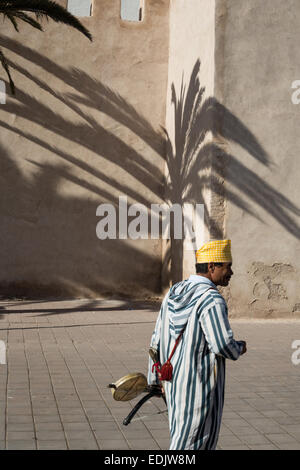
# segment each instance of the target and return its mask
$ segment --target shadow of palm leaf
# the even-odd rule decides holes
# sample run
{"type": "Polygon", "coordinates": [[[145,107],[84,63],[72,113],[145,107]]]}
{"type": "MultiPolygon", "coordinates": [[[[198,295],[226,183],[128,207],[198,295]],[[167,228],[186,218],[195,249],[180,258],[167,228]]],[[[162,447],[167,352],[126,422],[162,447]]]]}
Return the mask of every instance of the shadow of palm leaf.
{"type": "MultiPolygon", "coordinates": [[[[293,217],[300,215],[300,209],[277,190],[273,188],[254,172],[238,161],[236,157],[224,149],[224,142],[232,142],[243,148],[257,163],[270,168],[272,164],[270,157],[251,131],[234,115],[213,97],[204,99],[205,88],[200,86],[199,74],[200,70],[200,61],[196,61],[187,88],[183,84],[183,78],[178,97],[173,83],[172,86],[172,102],[174,109],[174,133],[173,142],[167,130],[165,131],[167,142],[166,158],[168,170],[168,178],[166,186],[166,197],[170,204],[203,203],[205,210],[205,222],[213,239],[224,237],[222,224],[216,223],[209,215],[209,209],[205,202],[204,193],[208,190],[220,197],[226,199],[264,223],[255,206],[262,208],[296,238],[300,238],[300,229],[293,217]],[[212,134],[212,141],[208,137],[212,134]],[[224,180],[226,184],[226,190],[224,186],[224,180]]],[[[179,281],[182,277],[183,242],[179,240],[172,240],[169,255],[171,259],[176,261],[172,275],[172,281],[179,281]]]]}
{"type": "MultiPolygon", "coordinates": [[[[8,102],[2,112],[15,114],[77,144],[97,156],[115,164],[157,197],[171,204],[196,203],[205,203],[204,192],[209,190],[221,197],[225,196],[223,180],[226,180],[226,198],[242,209],[263,222],[255,209],[255,205],[264,208],[290,233],[299,239],[299,227],[292,217],[299,215],[299,209],[281,193],[269,185],[224,148],[220,141],[232,142],[240,146],[259,164],[270,167],[271,159],[250,130],[246,128],[240,120],[214,98],[205,98],[205,88],[200,85],[200,61],[196,62],[187,86],[182,84],[178,96],[174,85],[172,85],[172,102],[174,109],[174,138],[165,130],[157,129],[130,103],[109,87],[78,69],[69,70],[56,64],[49,59],[9,38],[1,36],[0,44],[46,71],[72,88],[75,92],[60,93],[54,90],[44,81],[36,77],[19,65],[11,65],[37,87],[48,93],[62,105],[70,109],[80,119],[78,123],[59,114],[30,94],[18,90],[16,100],[8,102]],[[98,122],[92,111],[100,112],[135,134],[145,145],[142,152],[132,147],[112,131],[98,122]],[[163,162],[168,168],[168,178],[164,177],[163,162]],[[155,162],[150,159],[154,151],[157,158],[155,162]],[[211,133],[213,140],[207,139],[211,133]]],[[[64,161],[81,169],[84,175],[91,175],[98,180],[96,185],[87,178],[75,176],[62,165],[55,170],[57,177],[71,181],[98,195],[117,206],[116,191],[126,195],[150,208],[152,202],[144,191],[110,174],[99,164],[94,166],[25,129],[21,129],[1,119],[1,126],[59,157],[64,161]]],[[[171,246],[167,249],[163,263],[163,271],[172,259],[172,281],[180,280],[182,275],[183,244],[181,240],[172,240],[171,246]]],[[[210,208],[205,206],[205,223],[218,238],[223,236],[221,226],[210,217],[210,208]]],[[[119,241],[116,260],[122,258],[128,247],[119,241]]],[[[40,163],[29,160],[46,175],[49,168],[40,163]]],[[[114,247],[105,244],[97,249],[104,255],[114,247]]],[[[131,247],[128,253],[128,261],[134,251],[131,247]]],[[[104,288],[109,292],[109,284],[104,288]]]]}

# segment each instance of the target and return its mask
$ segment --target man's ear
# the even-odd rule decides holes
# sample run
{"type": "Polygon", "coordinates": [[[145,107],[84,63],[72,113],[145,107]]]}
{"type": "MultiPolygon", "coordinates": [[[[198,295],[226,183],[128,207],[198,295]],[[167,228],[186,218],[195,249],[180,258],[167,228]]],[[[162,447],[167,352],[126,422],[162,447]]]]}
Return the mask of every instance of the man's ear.
{"type": "Polygon", "coordinates": [[[215,267],[214,263],[210,262],[209,264],[208,262],[208,267],[209,271],[214,272],[215,267]]]}

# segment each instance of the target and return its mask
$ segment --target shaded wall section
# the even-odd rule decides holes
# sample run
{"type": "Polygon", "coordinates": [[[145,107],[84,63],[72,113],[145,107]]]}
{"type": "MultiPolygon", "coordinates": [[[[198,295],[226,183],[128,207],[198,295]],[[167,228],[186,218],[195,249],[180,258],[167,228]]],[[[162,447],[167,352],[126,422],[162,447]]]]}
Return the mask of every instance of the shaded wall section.
{"type": "Polygon", "coordinates": [[[225,136],[222,151],[216,152],[215,171],[220,172],[219,163],[221,158],[225,175],[226,212],[225,233],[232,241],[235,274],[226,293],[233,316],[281,316],[288,315],[299,316],[299,257],[300,253],[299,208],[299,154],[300,150],[299,129],[300,107],[291,103],[291,83],[299,77],[300,50],[298,46],[300,39],[299,23],[300,19],[299,2],[291,0],[284,2],[276,0],[241,2],[237,0],[218,0],[216,14],[216,48],[215,52],[216,74],[215,96],[224,107],[219,114],[219,131],[225,136]],[[243,123],[244,129],[236,127],[236,132],[232,135],[229,128],[235,123],[229,116],[229,111],[238,121],[243,123]]]}
{"type": "Polygon", "coordinates": [[[161,290],[161,240],[100,240],[96,237],[97,207],[104,202],[114,204],[118,216],[119,195],[127,196],[129,205],[137,202],[149,207],[151,203],[160,203],[163,197],[165,152],[165,138],[161,130],[165,123],[165,96],[167,84],[169,38],[169,0],[147,0],[145,7],[144,21],[136,23],[120,21],[120,0],[98,0],[94,3],[93,16],[81,20],[91,32],[95,41],[91,44],[75,30],[45,20],[43,34],[24,24],[20,25],[20,33],[16,33],[8,21],[1,26],[0,45],[5,49],[17,89],[15,97],[9,96],[6,105],[0,106],[1,146],[0,171],[0,238],[1,242],[0,291],[1,296],[30,297],[96,297],[115,294],[136,297],[157,295],[161,290]]]}

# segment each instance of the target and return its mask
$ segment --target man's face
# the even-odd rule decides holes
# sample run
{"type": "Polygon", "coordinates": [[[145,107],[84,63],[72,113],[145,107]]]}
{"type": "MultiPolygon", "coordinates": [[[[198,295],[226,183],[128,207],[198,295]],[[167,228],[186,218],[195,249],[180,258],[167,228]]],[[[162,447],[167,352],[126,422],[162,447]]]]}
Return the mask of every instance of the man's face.
{"type": "Polygon", "coordinates": [[[223,263],[223,265],[221,266],[217,266],[213,263],[209,263],[211,271],[211,278],[215,285],[226,286],[229,284],[230,279],[233,274],[232,267],[232,263],[230,262],[226,262],[228,263],[223,263]]]}

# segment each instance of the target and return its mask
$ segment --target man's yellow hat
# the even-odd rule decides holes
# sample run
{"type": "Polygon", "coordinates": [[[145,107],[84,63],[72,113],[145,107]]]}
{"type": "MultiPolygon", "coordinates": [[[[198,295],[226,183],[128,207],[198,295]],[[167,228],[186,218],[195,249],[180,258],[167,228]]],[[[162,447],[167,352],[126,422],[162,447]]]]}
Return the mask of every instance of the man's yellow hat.
{"type": "Polygon", "coordinates": [[[196,251],[196,262],[200,264],[200,263],[219,262],[232,262],[231,247],[231,240],[214,240],[216,241],[211,241],[203,245],[200,249],[196,251]]]}

